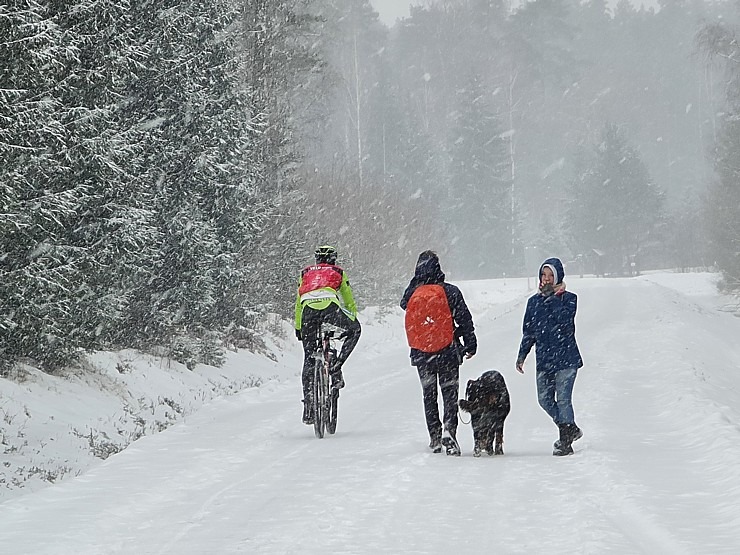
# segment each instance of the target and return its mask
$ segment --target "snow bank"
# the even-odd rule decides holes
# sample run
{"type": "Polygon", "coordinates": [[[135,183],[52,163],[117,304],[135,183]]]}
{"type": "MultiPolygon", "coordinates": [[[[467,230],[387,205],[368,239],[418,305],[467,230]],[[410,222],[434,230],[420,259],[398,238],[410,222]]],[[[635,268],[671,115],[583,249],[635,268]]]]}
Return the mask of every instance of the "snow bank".
{"type": "Polygon", "coordinates": [[[277,380],[296,379],[298,363],[286,364],[279,360],[286,347],[282,341],[272,338],[268,342],[270,357],[247,352],[228,353],[226,362],[222,368],[199,365],[192,371],[174,361],[129,350],[112,353],[99,352],[90,355],[80,367],[69,369],[60,376],[50,375],[28,365],[21,365],[6,379],[0,379],[0,434],[3,451],[0,469],[0,500],[38,489],[71,475],[79,475],[99,461],[121,451],[138,438],[162,431],[214,399],[277,380]]]}

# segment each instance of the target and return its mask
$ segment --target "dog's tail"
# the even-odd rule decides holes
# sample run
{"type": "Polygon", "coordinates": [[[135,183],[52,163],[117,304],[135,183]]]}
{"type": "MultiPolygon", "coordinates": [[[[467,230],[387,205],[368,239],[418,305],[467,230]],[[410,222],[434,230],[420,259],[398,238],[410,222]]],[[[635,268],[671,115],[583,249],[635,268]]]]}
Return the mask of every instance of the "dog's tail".
{"type": "Polygon", "coordinates": [[[462,415],[462,411],[466,412],[470,412],[470,402],[465,399],[460,399],[458,405],[459,405],[458,418],[461,423],[467,425],[472,422],[472,416],[467,422],[463,419],[462,415]]]}

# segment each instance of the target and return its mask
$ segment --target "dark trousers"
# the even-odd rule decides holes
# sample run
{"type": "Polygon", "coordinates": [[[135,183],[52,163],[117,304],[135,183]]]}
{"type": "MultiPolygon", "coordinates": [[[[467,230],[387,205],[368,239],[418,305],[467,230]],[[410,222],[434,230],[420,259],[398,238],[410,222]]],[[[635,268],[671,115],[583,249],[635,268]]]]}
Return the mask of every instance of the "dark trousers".
{"type": "Polygon", "coordinates": [[[443,428],[449,431],[452,436],[456,436],[457,423],[459,384],[459,365],[448,357],[436,357],[424,362],[418,361],[417,368],[422,388],[425,417],[428,430],[431,439],[437,439],[441,437],[443,428]],[[444,410],[442,423],[439,418],[438,395],[438,386],[442,393],[444,410]]]}
{"type": "Polygon", "coordinates": [[[341,350],[337,357],[338,362],[343,365],[358,342],[361,332],[360,320],[352,320],[338,305],[332,304],[324,310],[317,310],[307,307],[303,308],[301,330],[304,353],[304,361],[302,373],[302,379],[304,395],[304,399],[308,398],[314,366],[314,360],[313,355],[316,351],[321,341],[320,332],[322,322],[330,323],[345,330],[341,350]]]}

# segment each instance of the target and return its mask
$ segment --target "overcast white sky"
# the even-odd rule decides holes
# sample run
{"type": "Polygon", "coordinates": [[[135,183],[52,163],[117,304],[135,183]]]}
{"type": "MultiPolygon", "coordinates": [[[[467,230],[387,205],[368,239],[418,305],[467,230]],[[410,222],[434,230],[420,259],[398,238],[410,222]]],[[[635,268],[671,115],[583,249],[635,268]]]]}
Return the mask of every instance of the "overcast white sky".
{"type": "MultiPolygon", "coordinates": [[[[397,18],[409,17],[409,4],[422,4],[421,0],[369,0],[374,8],[380,15],[380,20],[387,25],[393,25],[397,18]]],[[[632,0],[635,5],[642,5],[645,7],[651,7],[658,8],[657,0],[632,0]]],[[[611,5],[616,5],[618,0],[610,0],[611,5]]],[[[512,4],[517,4],[520,0],[512,0],[512,4]]]]}

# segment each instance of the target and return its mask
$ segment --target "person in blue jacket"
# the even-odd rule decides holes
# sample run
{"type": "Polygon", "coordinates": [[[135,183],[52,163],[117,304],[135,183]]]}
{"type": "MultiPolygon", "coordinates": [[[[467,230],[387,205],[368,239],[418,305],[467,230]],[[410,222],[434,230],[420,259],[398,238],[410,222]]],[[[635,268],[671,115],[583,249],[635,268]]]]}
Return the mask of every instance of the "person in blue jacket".
{"type": "Polygon", "coordinates": [[[572,393],[578,369],[582,367],[583,363],[575,337],[575,319],[577,308],[577,295],[565,289],[563,264],[558,258],[548,258],[541,266],[539,272],[539,292],[528,299],[523,322],[523,334],[516,363],[517,372],[524,373],[524,362],[532,347],[535,346],[536,362],[536,378],[538,401],[541,406],[559,428],[559,438],[554,444],[553,455],[560,456],[573,454],[572,442],[582,437],[582,432],[575,422],[572,393]]]}

